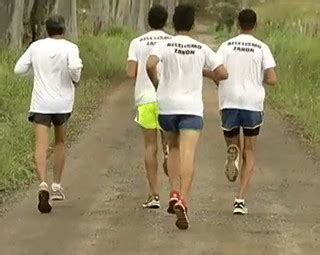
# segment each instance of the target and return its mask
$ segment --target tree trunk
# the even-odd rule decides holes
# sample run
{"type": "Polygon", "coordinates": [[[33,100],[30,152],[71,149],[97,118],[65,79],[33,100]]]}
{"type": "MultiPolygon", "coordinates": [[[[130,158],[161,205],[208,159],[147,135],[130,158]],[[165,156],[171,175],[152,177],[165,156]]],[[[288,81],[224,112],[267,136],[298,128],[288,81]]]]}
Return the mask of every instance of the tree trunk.
{"type": "Polygon", "coordinates": [[[9,43],[10,41],[10,27],[14,10],[14,2],[11,0],[1,0],[0,3],[0,40],[6,43],[9,43]]]}
{"type": "Polygon", "coordinates": [[[48,17],[52,12],[54,8],[56,1],[57,0],[34,0],[30,16],[30,23],[32,34],[32,41],[35,41],[41,38],[45,37],[46,33],[45,28],[45,22],[48,17]]]}
{"type": "Polygon", "coordinates": [[[123,26],[129,22],[129,18],[128,16],[130,4],[130,0],[119,0],[119,4],[116,17],[116,25],[120,27],[123,26]]]}
{"type": "Polygon", "coordinates": [[[145,32],[146,30],[146,14],[148,10],[150,3],[148,0],[140,0],[140,6],[139,10],[138,21],[137,30],[140,32],[145,32]]]}
{"type": "Polygon", "coordinates": [[[65,18],[66,26],[66,35],[72,39],[76,39],[78,38],[77,25],[77,9],[76,0],[58,0],[56,3],[56,8],[55,6],[56,12],[57,14],[61,15],[65,18]]]}
{"type": "Polygon", "coordinates": [[[24,0],[15,0],[14,3],[14,11],[12,17],[10,28],[10,40],[9,47],[12,48],[21,48],[22,44],[23,36],[23,24],[24,4],[24,0]]]}
{"type": "Polygon", "coordinates": [[[96,35],[100,32],[103,31],[107,30],[110,24],[110,1],[108,0],[93,0],[92,2],[91,9],[93,20],[92,18],[93,24],[92,23],[93,29],[93,34],[96,35]]]}
{"type": "Polygon", "coordinates": [[[133,29],[137,29],[138,22],[139,10],[140,6],[139,1],[135,0],[132,0],[132,2],[130,14],[130,20],[129,24],[133,29]]]}
{"type": "Polygon", "coordinates": [[[118,2],[121,0],[111,0],[112,6],[112,16],[111,14],[112,25],[114,25],[116,20],[117,11],[118,7],[118,2]]]}

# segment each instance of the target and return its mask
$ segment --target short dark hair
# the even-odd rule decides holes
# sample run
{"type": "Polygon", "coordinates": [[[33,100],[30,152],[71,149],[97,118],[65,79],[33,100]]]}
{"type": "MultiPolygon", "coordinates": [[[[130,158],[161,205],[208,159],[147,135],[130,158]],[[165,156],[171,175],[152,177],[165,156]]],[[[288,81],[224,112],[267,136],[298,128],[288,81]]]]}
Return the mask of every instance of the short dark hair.
{"type": "Polygon", "coordinates": [[[243,30],[253,30],[257,23],[257,14],[251,9],[243,9],[239,14],[238,19],[240,27],[243,30]]]}
{"type": "Polygon", "coordinates": [[[50,17],[46,20],[46,28],[47,32],[50,37],[53,36],[60,35],[64,34],[65,30],[65,19],[60,15],[54,15],[50,17]]]}
{"type": "Polygon", "coordinates": [[[173,17],[173,24],[176,31],[190,31],[192,28],[195,22],[195,9],[192,5],[182,4],[175,8],[175,11],[173,17]]]}
{"type": "Polygon", "coordinates": [[[148,14],[148,22],[149,26],[153,29],[162,29],[166,24],[168,17],[168,13],[164,6],[158,5],[154,5],[150,10],[148,14]]]}

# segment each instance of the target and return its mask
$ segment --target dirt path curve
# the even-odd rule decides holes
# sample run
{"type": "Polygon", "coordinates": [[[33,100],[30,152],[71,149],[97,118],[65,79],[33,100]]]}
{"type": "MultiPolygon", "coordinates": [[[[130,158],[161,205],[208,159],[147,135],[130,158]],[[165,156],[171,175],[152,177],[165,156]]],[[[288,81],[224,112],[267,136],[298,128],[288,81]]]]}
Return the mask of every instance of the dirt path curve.
{"type": "Polygon", "coordinates": [[[204,92],[206,110],[205,115],[205,127],[197,159],[197,165],[190,208],[191,229],[185,232],[178,231],[174,225],[175,218],[165,213],[168,191],[167,180],[161,171],[163,188],[161,195],[162,209],[158,211],[149,211],[141,209],[141,203],[145,198],[146,185],[143,166],[140,132],[133,121],[134,111],[132,104],[133,87],[126,82],[107,95],[99,116],[69,152],[65,182],[66,202],[54,204],[53,212],[49,215],[40,215],[36,209],[36,197],[37,187],[33,186],[26,194],[24,199],[12,207],[0,220],[0,255],[7,255],[94,255],[101,254],[126,255],[188,254],[221,255],[308,255],[319,254],[320,244],[320,183],[319,166],[311,160],[296,138],[288,134],[281,120],[270,112],[266,112],[266,121],[260,141],[257,172],[248,201],[250,213],[247,217],[234,217],[231,212],[236,187],[226,181],[223,171],[225,155],[225,146],[220,132],[215,87],[207,81],[204,92]]]}

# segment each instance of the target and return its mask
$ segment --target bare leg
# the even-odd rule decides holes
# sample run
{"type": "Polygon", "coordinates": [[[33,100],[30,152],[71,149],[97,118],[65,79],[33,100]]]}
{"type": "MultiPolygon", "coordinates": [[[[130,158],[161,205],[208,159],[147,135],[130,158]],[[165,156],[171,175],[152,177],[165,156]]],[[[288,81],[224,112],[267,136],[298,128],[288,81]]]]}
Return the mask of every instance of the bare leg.
{"type": "Polygon", "coordinates": [[[225,136],[225,140],[228,148],[231,145],[236,145],[241,151],[241,146],[240,135],[236,136],[231,138],[229,138],[225,136]]]}
{"type": "Polygon", "coordinates": [[[145,146],[145,164],[150,191],[151,195],[158,195],[159,193],[158,172],[157,149],[157,130],[155,129],[143,129],[143,133],[145,146]]]}
{"type": "Polygon", "coordinates": [[[169,181],[170,181],[172,191],[180,191],[180,161],[179,140],[179,134],[177,133],[166,132],[165,134],[166,140],[168,143],[169,147],[168,168],[169,181]]]}
{"type": "Polygon", "coordinates": [[[163,169],[166,175],[168,176],[168,165],[167,160],[168,162],[169,147],[167,142],[163,131],[160,131],[161,137],[162,147],[164,158],[163,165],[163,169]]]}
{"type": "Polygon", "coordinates": [[[35,124],[34,126],[35,138],[35,159],[37,171],[37,174],[40,182],[47,182],[47,153],[49,145],[49,137],[48,133],[49,129],[48,127],[40,124],[35,124]]]}
{"type": "Polygon", "coordinates": [[[192,182],[194,171],[195,156],[196,150],[200,136],[201,133],[197,131],[181,131],[180,134],[180,166],[181,188],[181,196],[182,200],[187,201],[192,182]]]}
{"type": "Polygon", "coordinates": [[[255,163],[256,159],[256,147],[257,137],[244,137],[244,146],[242,155],[243,157],[243,161],[241,175],[241,182],[240,189],[238,195],[238,199],[243,199],[246,193],[248,192],[250,181],[254,172],[255,163]]]}
{"type": "Polygon", "coordinates": [[[61,182],[62,175],[65,164],[65,155],[66,151],[65,147],[66,137],[66,124],[63,124],[65,125],[55,127],[55,138],[54,159],[53,179],[54,183],[60,184],[61,182]]]}

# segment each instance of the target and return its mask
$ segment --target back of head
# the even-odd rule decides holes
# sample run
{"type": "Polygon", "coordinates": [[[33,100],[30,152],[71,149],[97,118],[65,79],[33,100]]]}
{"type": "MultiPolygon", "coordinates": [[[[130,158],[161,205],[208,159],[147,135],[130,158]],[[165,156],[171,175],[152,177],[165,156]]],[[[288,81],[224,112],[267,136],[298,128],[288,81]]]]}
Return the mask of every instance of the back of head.
{"type": "Polygon", "coordinates": [[[63,35],[65,31],[65,22],[64,18],[60,15],[53,15],[46,20],[46,29],[49,37],[63,35]]]}
{"type": "Polygon", "coordinates": [[[166,24],[168,17],[168,13],[166,9],[163,6],[159,5],[154,5],[150,10],[148,14],[148,22],[149,26],[153,29],[163,29],[166,24]]]}
{"type": "Polygon", "coordinates": [[[240,28],[244,31],[248,31],[252,30],[256,27],[257,21],[257,14],[251,9],[244,9],[239,13],[238,20],[240,28]]]}
{"type": "Polygon", "coordinates": [[[173,18],[173,23],[175,30],[175,31],[179,32],[180,31],[190,31],[194,25],[195,21],[195,9],[193,6],[185,4],[181,4],[175,8],[175,12],[173,18]]]}

